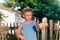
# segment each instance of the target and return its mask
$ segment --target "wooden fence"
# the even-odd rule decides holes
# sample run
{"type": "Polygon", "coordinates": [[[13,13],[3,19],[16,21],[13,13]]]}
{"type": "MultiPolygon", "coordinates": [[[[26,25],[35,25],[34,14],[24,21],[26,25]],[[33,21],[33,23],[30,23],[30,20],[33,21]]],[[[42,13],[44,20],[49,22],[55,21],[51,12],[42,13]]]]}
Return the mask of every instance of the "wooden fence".
{"type": "MultiPolygon", "coordinates": [[[[54,20],[49,20],[48,25],[49,26],[44,29],[46,30],[43,30],[39,29],[41,30],[36,32],[37,38],[37,40],[60,40],[60,28],[59,30],[60,26],[60,21],[55,24],[53,21],[54,20]]],[[[7,39],[8,40],[19,40],[16,36],[16,29],[17,29],[19,24],[17,23],[10,24],[12,23],[6,25],[9,27],[9,31],[6,37],[7,39]]]]}

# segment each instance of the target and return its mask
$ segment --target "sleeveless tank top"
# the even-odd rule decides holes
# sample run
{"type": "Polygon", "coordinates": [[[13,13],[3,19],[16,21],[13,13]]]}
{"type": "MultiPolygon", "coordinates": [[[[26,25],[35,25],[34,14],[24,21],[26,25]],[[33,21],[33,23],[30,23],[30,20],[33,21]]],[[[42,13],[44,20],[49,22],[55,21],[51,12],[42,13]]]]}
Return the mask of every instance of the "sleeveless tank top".
{"type": "Polygon", "coordinates": [[[23,29],[22,28],[23,34],[26,38],[26,40],[37,40],[36,33],[36,29],[34,25],[34,21],[32,21],[28,24],[24,22],[22,25],[23,29]]]}

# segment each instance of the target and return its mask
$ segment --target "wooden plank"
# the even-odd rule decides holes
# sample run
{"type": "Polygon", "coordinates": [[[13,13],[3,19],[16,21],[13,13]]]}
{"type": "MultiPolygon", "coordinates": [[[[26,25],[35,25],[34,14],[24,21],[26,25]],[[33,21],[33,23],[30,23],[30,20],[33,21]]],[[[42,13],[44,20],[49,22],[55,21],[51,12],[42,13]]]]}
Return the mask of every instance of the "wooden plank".
{"type": "Polygon", "coordinates": [[[50,40],[53,40],[53,29],[52,31],[53,25],[53,20],[49,20],[50,32],[50,40]]]}
{"type": "Polygon", "coordinates": [[[56,38],[56,40],[60,40],[60,31],[59,30],[60,26],[59,21],[55,24],[55,28],[56,32],[55,30],[56,38]]]}
{"type": "MultiPolygon", "coordinates": [[[[39,31],[37,31],[37,40],[39,40],[39,31]]],[[[39,24],[39,19],[37,19],[37,24],[39,24]]]]}
{"type": "Polygon", "coordinates": [[[45,40],[45,30],[42,30],[42,40],[45,40]]]}
{"type": "Polygon", "coordinates": [[[44,24],[45,30],[44,28],[45,32],[44,30],[45,34],[45,40],[47,40],[47,25],[48,27],[47,18],[45,16],[42,20],[42,23],[44,24]]]}
{"type": "Polygon", "coordinates": [[[58,39],[56,40],[60,40],[60,22],[59,19],[57,25],[58,35],[58,39]]]}
{"type": "Polygon", "coordinates": [[[45,30],[47,27],[48,26],[47,19],[45,16],[43,19],[42,17],[42,23],[39,24],[40,27],[42,31],[42,40],[47,40],[47,30],[45,30]]]}
{"type": "Polygon", "coordinates": [[[47,40],[47,31],[48,33],[47,28],[46,26],[45,33],[45,37],[46,35],[45,39],[47,40]]]}

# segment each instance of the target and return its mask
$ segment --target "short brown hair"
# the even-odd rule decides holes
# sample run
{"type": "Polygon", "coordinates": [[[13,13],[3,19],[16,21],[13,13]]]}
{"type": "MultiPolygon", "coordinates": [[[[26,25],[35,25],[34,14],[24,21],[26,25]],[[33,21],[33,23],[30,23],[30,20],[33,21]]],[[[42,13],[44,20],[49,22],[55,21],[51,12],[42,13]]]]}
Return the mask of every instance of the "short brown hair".
{"type": "Polygon", "coordinates": [[[24,8],[22,11],[23,15],[25,11],[26,12],[30,12],[29,11],[33,12],[33,9],[31,8],[24,8]]]}

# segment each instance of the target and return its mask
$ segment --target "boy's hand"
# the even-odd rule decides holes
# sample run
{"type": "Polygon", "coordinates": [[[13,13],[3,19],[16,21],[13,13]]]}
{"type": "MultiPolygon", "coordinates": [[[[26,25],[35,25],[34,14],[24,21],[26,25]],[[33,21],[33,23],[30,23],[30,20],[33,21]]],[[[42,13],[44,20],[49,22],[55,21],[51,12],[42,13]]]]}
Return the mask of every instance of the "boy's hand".
{"type": "Polygon", "coordinates": [[[21,36],[21,40],[26,40],[25,36],[21,36]]]}
{"type": "Polygon", "coordinates": [[[39,26],[35,17],[34,22],[34,26],[35,26],[37,31],[39,31],[39,26]]]}
{"type": "Polygon", "coordinates": [[[38,25],[37,24],[36,18],[34,18],[34,26],[38,25]]]}

